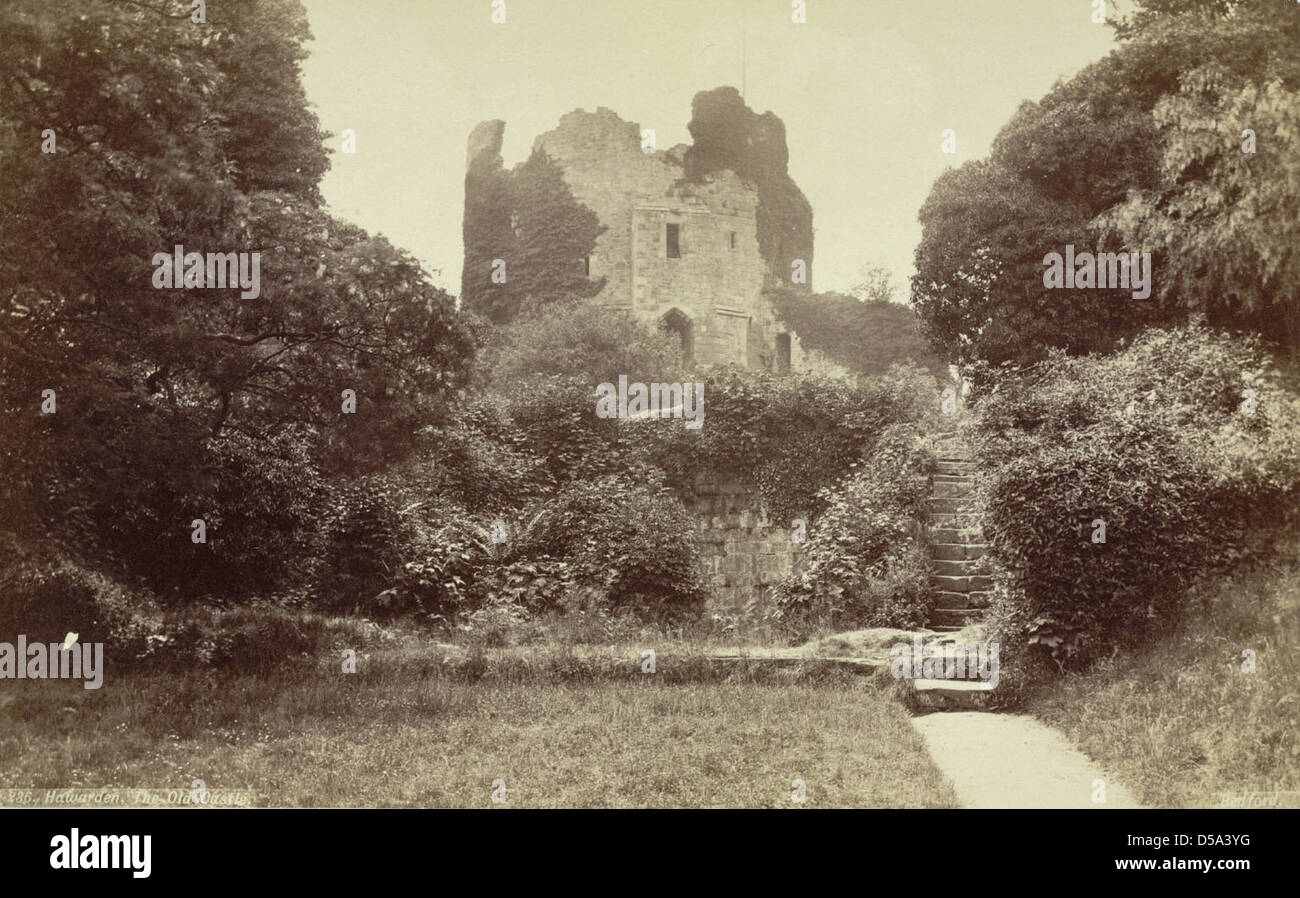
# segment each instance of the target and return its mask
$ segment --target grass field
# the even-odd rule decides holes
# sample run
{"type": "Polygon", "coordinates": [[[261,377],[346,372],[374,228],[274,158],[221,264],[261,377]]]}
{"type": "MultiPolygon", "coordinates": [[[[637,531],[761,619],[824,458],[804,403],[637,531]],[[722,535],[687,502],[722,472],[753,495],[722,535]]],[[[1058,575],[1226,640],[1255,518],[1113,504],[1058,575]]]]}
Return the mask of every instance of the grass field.
{"type": "Polygon", "coordinates": [[[200,778],[215,800],[223,790],[252,791],[257,806],[354,806],[493,807],[494,780],[504,782],[504,807],[800,807],[792,798],[794,779],[804,780],[806,807],[953,807],[956,799],[925,753],[901,706],[871,679],[845,677],[817,682],[773,682],[722,674],[713,682],[644,677],[527,681],[514,676],[447,676],[433,663],[413,663],[373,664],[352,676],[317,667],[260,678],[205,679],[203,675],[132,674],[90,692],[68,681],[7,683],[0,695],[0,788],[35,789],[156,789],[164,805],[166,790],[187,790],[200,778]]]}
{"type": "Polygon", "coordinates": [[[1102,663],[1085,675],[1070,676],[1040,689],[1030,697],[1029,710],[1066,733],[1082,750],[1111,769],[1151,807],[1219,807],[1246,800],[1257,806],[1300,807],[1300,731],[1295,724],[1300,712],[1300,567],[1293,560],[1262,570],[1204,584],[1193,591],[1190,620],[1183,631],[1137,656],[1102,663]]]}

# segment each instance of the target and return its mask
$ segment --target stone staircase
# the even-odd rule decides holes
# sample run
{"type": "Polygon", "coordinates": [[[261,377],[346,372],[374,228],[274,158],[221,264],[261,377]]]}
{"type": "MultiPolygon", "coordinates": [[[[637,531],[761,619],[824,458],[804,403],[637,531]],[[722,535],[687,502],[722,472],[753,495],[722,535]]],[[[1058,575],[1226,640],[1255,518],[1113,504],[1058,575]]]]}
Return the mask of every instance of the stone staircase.
{"type": "Polygon", "coordinates": [[[974,460],[955,430],[937,436],[935,442],[938,464],[932,483],[928,514],[928,533],[935,569],[933,583],[939,599],[930,628],[942,632],[955,631],[980,618],[988,602],[989,578],[973,573],[975,562],[986,550],[972,503],[974,460]]]}

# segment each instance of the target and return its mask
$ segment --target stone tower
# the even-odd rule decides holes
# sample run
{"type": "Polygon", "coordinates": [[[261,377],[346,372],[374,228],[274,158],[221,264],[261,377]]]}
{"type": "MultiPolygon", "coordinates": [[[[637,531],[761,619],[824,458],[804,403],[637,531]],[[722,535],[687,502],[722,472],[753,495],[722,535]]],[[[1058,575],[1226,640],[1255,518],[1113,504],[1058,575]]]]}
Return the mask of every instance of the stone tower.
{"type": "MultiPolygon", "coordinates": [[[[558,127],[537,137],[533,145],[558,165],[575,199],[594,213],[605,228],[585,264],[591,280],[606,279],[598,300],[679,333],[687,358],[704,365],[732,364],[775,371],[802,370],[807,360],[796,335],[779,320],[762,290],[772,281],[772,270],[760,252],[758,236],[759,197],[757,189],[728,169],[688,179],[684,161],[689,147],[681,144],[668,150],[643,149],[641,126],[602,106],[593,113],[579,109],[562,116],[558,127]]],[[[478,125],[469,136],[469,161],[484,153],[499,158],[505,123],[495,119],[478,125]]]]}

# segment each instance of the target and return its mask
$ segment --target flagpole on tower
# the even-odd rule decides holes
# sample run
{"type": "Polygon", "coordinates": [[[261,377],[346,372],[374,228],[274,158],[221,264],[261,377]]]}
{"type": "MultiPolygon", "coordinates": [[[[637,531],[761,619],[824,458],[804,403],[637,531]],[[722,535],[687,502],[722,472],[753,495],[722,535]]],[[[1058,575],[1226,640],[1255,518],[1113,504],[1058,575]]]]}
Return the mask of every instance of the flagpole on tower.
{"type": "Polygon", "coordinates": [[[746,57],[747,45],[746,47],[747,35],[747,0],[741,0],[742,6],[742,86],[741,91],[743,100],[746,94],[746,79],[747,75],[746,66],[747,61],[746,57]]]}

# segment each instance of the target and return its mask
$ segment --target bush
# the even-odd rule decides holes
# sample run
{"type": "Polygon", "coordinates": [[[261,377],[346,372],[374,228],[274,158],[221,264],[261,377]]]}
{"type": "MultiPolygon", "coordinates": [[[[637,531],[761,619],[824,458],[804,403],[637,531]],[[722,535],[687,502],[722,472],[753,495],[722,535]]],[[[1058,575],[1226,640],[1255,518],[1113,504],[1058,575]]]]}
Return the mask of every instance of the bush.
{"type": "Polygon", "coordinates": [[[523,384],[532,392],[535,377],[569,377],[583,382],[592,393],[600,382],[617,383],[619,375],[626,375],[631,382],[680,382],[686,375],[678,336],[593,299],[550,306],[499,329],[482,354],[483,374],[498,393],[515,395],[523,384]]]}
{"type": "Polygon", "coordinates": [[[167,440],[169,423],[152,416],[133,418],[134,410],[122,410],[119,418],[106,415],[50,432],[48,457],[42,459],[23,506],[14,511],[13,525],[26,529],[26,539],[57,539],[68,557],[119,580],[143,583],[164,602],[178,603],[200,596],[238,598],[271,593],[303,580],[313,558],[319,554],[320,519],[323,512],[323,481],[311,453],[313,434],[308,426],[288,426],[258,438],[229,428],[217,438],[205,433],[167,440]],[[192,542],[192,520],[204,521],[206,543],[192,542]]]}
{"type": "Polygon", "coordinates": [[[542,507],[536,521],[520,541],[533,556],[565,559],[571,566],[575,585],[597,591],[601,608],[611,611],[629,609],[654,617],[671,618],[698,612],[705,597],[698,552],[694,539],[695,522],[680,501],[667,490],[653,470],[642,468],[620,476],[610,475],[591,481],[575,481],[542,507]]]}
{"type": "Polygon", "coordinates": [[[147,652],[153,621],[161,614],[153,597],[143,590],[132,591],[103,575],[55,555],[44,547],[29,547],[6,533],[0,543],[5,563],[0,572],[0,640],[11,642],[21,633],[31,642],[62,642],[68,633],[76,632],[80,643],[104,643],[106,657],[114,664],[131,662],[147,652]]]}
{"type": "Polygon", "coordinates": [[[827,509],[809,529],[800,564],[776,589],[777,617],[785,626],[804,634],[819,628],[843,629],[880,626],[908,628],[925,626],[933,603],[930,581],[931,567],[921,524],[928,495],[932,457],[918,429],[911,425],[897,425],[885,432],[864,467],[824,494],[827,509]]]}
{"type": "Polygon", "coordinates": [[[637,461],[624,443],[626,428],[618,419],[603,419],[596,415],[596,384],[574,377],[549,376],[532,379],[528,390],[512,396],[508,401],[509,415],[520,441],[539,461],[533,481],[537,494],[554,495],[555,490],[574,480],[627,472],[637,461]]]}
{"type": "Polygon", "coordinates": [[[403,483],[419,490],[416,498],[426,500],[434,497],[464,508],[473,508],[490,513],[502,512],[536,497],[553,478],[545,458],[533,449],[532,435],[517,427],[509,414],[509,401],[493,396],[467,398],[456,420],[433,435],[432,445],[420,451],[409,461],[398,468],[403,483]]]}
{"type": "Polygon", "coordinates": [[[449,508],[441,525],[417,541],[417,553],[406,562],[391,594],[397,605],[448,621],[490,608],[508,608],[524,614],[552,611],[634,611],[669,618],[695,613],[705,598],[691,518],[682,504],[662,487],[651,472],[645,485],[614,476],[571,483],[559,493],[516,514],[493,520],[449,508]]]}
{"type": "Polygon", "coordinates": [[[471,591],[476,578],[494,555],[489,527],[462,510],[452,507],[441,509],[440,522],[434,524],[427,518],[391,587],[382,595],[384,603],[402,610],[415,611],[436,621],[449,619],[456,614],[473,609],[475,603],[471,591]]]}
{"type": "Polygon", "coordinates": [[[379,475],[369,477],[354,485],[341,487],[332,503],[334,512],[328,534],[323,568],[324,576],[319,586],[315,604],[322,609],[373,613],[383,605],[379,597],[392,583],[403,563],[403,552],[412,539],[412,523],[402,512],[403,494],[392,476],[379,475]]]}
{"type": "Polygon", "coordinates": [[[732,475],[758,488],[776,519],[816,516],[825,506],[829,488],[872,455],[875,444],[889,426],[905,421],[921,426],[938,416],[938,385],[931,376],[911,367],[894,367],[888,375],[849,381],[798,375],[780,377],[731,369],[705,375],[705,423],[698,431],[675,427],[629,427],[628,439],[679,488],[688,489],[702,473],[732,475]]]}
{"type": "Polygon", "coordinates": [[[1290,519],[1300,481],[1300,454],[1293,438],[1300,420],[1300,405],[1266,370],[1256,344],[1197,329],[1148,332],[1132,346],[1110,357],[1067,358],[1058,354],[1024,372],[992,379],[977,407],[977,447],[988,477],[982,483],[985,535],[991,545],[991,560],[1008,573],[1008,597],[1026,606],[1018,626],[1008,626],[1002,640],[1047,654],[1061,666],[1080,666],[1120,646],[1136,646],[1181,617],[1187,585],[1200,574],[1258,552],[1290,519]]]}

